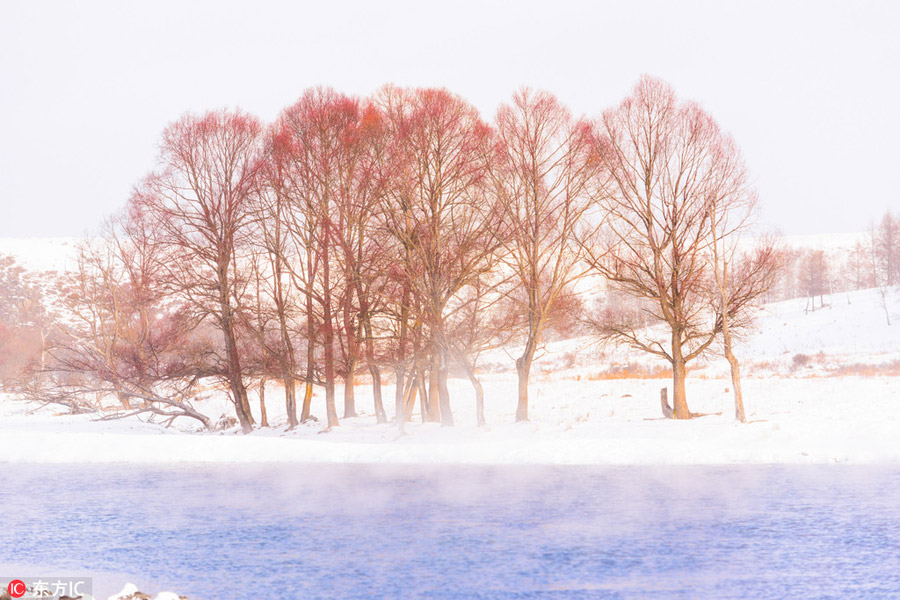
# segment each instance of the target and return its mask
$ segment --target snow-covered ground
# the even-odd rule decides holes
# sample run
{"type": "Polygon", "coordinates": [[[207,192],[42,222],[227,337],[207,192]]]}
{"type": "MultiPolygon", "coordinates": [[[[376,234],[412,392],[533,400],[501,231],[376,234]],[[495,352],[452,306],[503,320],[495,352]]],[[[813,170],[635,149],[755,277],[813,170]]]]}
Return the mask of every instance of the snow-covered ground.
{"type": "MultiPolygon", "coordinates": [[[[693,412],[720,413],[684,422],[660,419],[659,390],[668,380],[587,380],[570,371],[534,382],[530,423],[513,424],[516,384],[512,374],[486,377],[488,428],[475,428],[473,396],[463,379],[450,382],[457,425],[451,428],[417,422],[407,425],[407,435],[399,436],[393,424],[377,425],[370,409],[370,387],[360,386],[357,397],[366,414],[341,421],[341,426],[321,435],[321,423],[300,426],[297,431],[286,431],[270,388],[269,410],[277,426],[244,436],[232,430],[224,433],[187,433],[194,426],[186,420],[172,428],[131,420],[95,422],[89,415],[57,415],[53,410],[6,398],[0,405],[0,462],[74,463],[79,462],[303,462],[525,464],[670,464],[900,462],[900,377],[767,378],[746,380],[744,387],[749,424],[735,424],[727,380],[693,378],[687,388],[693,412]]],[[[321,394],[317,394],[312,412],[322,418],[324,410],[321,394]]]]}
{"type": "MultiPolygon", "coordinates": [[[[53,408],[41,408],[8,398],[0,404],[0,462],[302,462],[532,464],[666,464],[900,462],[900,377],[846,377],[791,379],[774,378],[746,380],[745,393],[749,424],[735,424],[727,380],[695,379],[689,382],[689,400],[693,411],[722,413],[683,422],[660,419],[659,390],[667,380],[586,380],[568,372],[544,378],[533,385],[531,423],[513,424],[516,382],[513,376],[491,376],[486,382],[488,429],[478,430],[474,424],[473,398],[464,380],[453,381],[451,389],[457,425],[452,428],[416,422],[407,425],[407,435],[399,436],[392,424],[376,425],[370,411],[360,417],[342,420],[340,427],[321,435],[322,424],[303,425],[296,432],[287,432],[276,415],[277,426],[245,436],[232,431],[218,434],[185,432],[192,425],[186,421],[171,429],[135,420],[95,422],[88,416],[55,415],[53,408]]],[[[359,404],[368,404],[370,390],[360,385],[359,404]]],[[[322,395],[317,394],[313,414],[323,416],[322,395]]],[[[271,400],[270,412],[279,413],[271,400]]]]}

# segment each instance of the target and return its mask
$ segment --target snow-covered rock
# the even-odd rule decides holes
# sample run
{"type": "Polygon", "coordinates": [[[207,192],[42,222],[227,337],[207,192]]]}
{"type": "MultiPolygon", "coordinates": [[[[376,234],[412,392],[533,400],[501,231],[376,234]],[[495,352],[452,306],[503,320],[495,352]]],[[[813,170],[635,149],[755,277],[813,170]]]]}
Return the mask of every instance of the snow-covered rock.
{"type": "Polygon", "coordinates": [[[136,585],[128,582],[119,593],[109,597],[108,600],[150,600],[150,596],[139,591],[136,585]]]}

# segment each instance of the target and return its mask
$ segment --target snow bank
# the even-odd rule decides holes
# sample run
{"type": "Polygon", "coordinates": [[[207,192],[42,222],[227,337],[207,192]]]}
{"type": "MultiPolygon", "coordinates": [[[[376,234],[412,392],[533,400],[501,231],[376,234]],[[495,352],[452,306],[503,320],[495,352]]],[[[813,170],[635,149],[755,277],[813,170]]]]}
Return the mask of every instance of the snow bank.
{"type": "MultiPolygon", "coordinates": [[[[670,382],[663,380],[588,380],[569,374],[537,382],[532,391],[531,423],[514,424],[516,384],[514,376],[491,376],[485,382],[489,428],[475,427],[474,397],[464,380],[450,381],[457,426],[450,428],[418,421],[407,425],[407,435],[400,436],[392,424],[377,425],[371,413],[342,421],[340,426],[324,434],[321,423],[306,424],[293,431],[287,431],[277,410],[275,389],[269,390],[270,414],[277,426],[242,436],[234,430],[222,433],[196,433],[191,423],[181,423],[182,430],[131,420],[95,422],[85,415],[56,415],[48,407],[26,416],[33,406],[21,401],[0,402],[0,463],[196,463],[306,462],[476,464],[608,464],[871,463],[900,462],[898,409],[900,405],[900,379],[888,377],[864,378],[750,379],[745,382],[745,400],[749,424],[734,423],[729,381],[717,379],[688,380],[689,401],[693,412],[718,413],[686,422],[661,419],[658,390],[670,382]]],[[[357,396],[361,408],[371,398],[370,389],[360,385],[357,396]]],[[[313,414],[324,415],[323,400],[317,394],[313,414]]],[[[392,398],[392,388],[386,387],[385,398],[392,398]]]]}

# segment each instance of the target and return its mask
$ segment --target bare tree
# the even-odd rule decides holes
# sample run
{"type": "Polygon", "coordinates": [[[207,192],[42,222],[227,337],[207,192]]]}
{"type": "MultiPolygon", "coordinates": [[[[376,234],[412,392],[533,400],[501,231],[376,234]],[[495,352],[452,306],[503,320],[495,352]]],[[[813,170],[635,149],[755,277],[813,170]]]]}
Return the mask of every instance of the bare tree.
{"type": "Polygon", "coordinates": [[[166,249],[166,276],[173,292],[188,301],[200,317],[212,319],[222,336],[224,348],[220,371],[229,388],[243,432],[250,432],[253,422],[244,377],[238,334],[239,314],[244,309],[247,281],[245,258],[256,213],[253,209],[262,163],[262,126],[257,119],[241,112],[217,111],[200,116],[188,115],[166,128],[161,145],[160,170],[147,178],[137,198],[145,211],[157,221],[162,244],[166,249]]]}
{"type": "Polygon", "coordinates": [[[525,318],[524,349],[516,361],[518,384],[517,422],[528,420],[528,381],[535,353],[558,302],[585,273],[581,259],[581,246],[575,243],[575,230],[589,206],[589,193],[596,165],[593,158],[590,127],[586,121],[573,119],[569,111],[551,93],[524,88],[515,94],[511,103],[501,106],[496,117],[497,145],[492,174],[509,233],[504,240],[504,256],[518,283],[512,296],[518,303],[525,318]]]}
{"type": "Polygon", "coordinates": [[[606,278],[612,290],[628,293],[639,301],[643,311],[652,321],[665,324],[669,334],[668,346],[630,318],[601,323],[601,334],[662,358],[672,364],[675,417],[681,419],[691,418],[685,391],[686,364],[705,353],[721,330],[721,320],[709,307],[706,290],[712,277],[709,265],[711,238],[709,192],[723,175],[717,153],[725,138],[712,118],[696,104],[678,102],[672,89],[661,81],[644,76],[621,105],[605,112],[597,123],[597,151],[603,166],[604,203],[608,216],[603,235],[585,241],[589,263],[595,271],[606,278]]]}
{"type": "Polygon", "coordinates": [[[445,340],[455,361],[461,366],[472,385],[476,395],[476,422],[478,427],[486,426],[484,389],[478,374],[478,363],[482,353],[508,344],[516,331],[519,307],[510,301],[510,287],[519,283],[512,277],[502,277],[496,269],[485,273],[457,293],[448,314],[445,340]]]}
{"type": "Polygon", "coordinates": [[[734,334],[751,323],[755,305],[777,282],[782,262],[776,239],[773,235],[759,240],[752,249],[747,249],[747,234],[752,225],[756,204],[756,194],[749,188],[748,177],[738,150],[731,139],[726,138],[715,148],[711,149],[720,176],[712,181],[707,191],[714,285],[709,297],[718,316],[723,339],[724,355],[730,366],[735,408],[735,418],[740,422],[746,422],[741,382],[740,363],[734,352],[734,334]]]}
{"type": "Polygon", "coordinates": [[[866,289],[875,285],[873,271],[873,257],[869,249],[869,246],[860,239],[855,242],[848,255],[844,267],[844,274],[845,284],[849,289],[856,290],[866,289]]]}
{"type": "MultiPolygon", "coordinates": [[[[353,142],[359,119],[359,100],[326,89],[308,90],[298,102],[283,112],[277,126],[286,135],[286,146],[290,153],[290,166],[287,171],[292,209],[289,228],[301,253],[305,255],[305,270],[292,269],[293,279],[298,289],[307,299],[306,317],[309,323],[308,386],[312,380],[313,340],[317,334],[313,319],[317,318],[321,331],[327,422],[330,428],[339,424],[335,406],[336,346],[341,341],[337,336],[347,329],[336,326],[343,310],[349,314],[356,288],[342,276],[346,274],[340,259],[345,258],[340,241],[345,238],[347,222],[341,218],[340,207],[352,197],[357,156],[353,142]]],[[[359,342],[355,337],[351,342],[353,356],[346,363],[356,363],[359,342]]],[[[348,382],[349,393],[352,399],[352,377],[348,382]]],[[[307,399],[312,392],[307,386],[307,399]]],[[[305,398],[303,418],[306,412],[305,398]]]]}
{"type": "Polygon", "coordinates": [[[290,280],[290,263],[294,256],[287,227],[290,209],[286,171],[288,167],[289,152],[285,151],[283,139],[279,137],[279,132],[273,128],[267,136],[266,160],[263,183],[259,191],[258,218],[260,238],[259,242],[266,258],[268,276],[261,282],[271,301],[278,327],[276,355],[285,392],[285,406],[289,429],[295,428],[298,424],[296,393],[296,357],[291,327],[297,319],[300,311],[299,303],[290,280]]]}
{"type": "Polygon", "coordinates": [[[884,285],[889,287],[900,281],[900,219],[888,210],[883,216],[876,229],[874,242],[876,263],[884,285]]]}
{"type": "Polygon", "coordinates": [[[52,319],[45,307],[45,295],[42,291],[37,277],[26,270],[11,256],[0,254],[0,387],[7,389],[12,385],[23,383],[29,370],[39,377],[45,366],[47,344],[52,324],[52,319]]]}
{"type": "Polygon", "coordinates": [[[443,89],[400,90],[386,87],[378,100],[389,120],[394,137],[393,160],[397,168],[392,181],[393,190],[385,195],[387,205],[381,212],[387,228],[402,249],[404,288],[404,304],[398,312],[415,310],[418,314],[409,314],[427,330],[430,359],[427,413],[429,420],[440,420],[443,425],[453,425],[447,381],[451,349],[446,340],[446,321],[448,304],[455,295],[489,269],[488,257],[497,251],[500,228],[499,203],[489,201],[488,166],[491,138],[490,129],[480,119],[476,109],[462,99],[443,89]]]}
{"type": "Polygon", "coordinates": [[[56,341],[48,351],[49,357],[42,371],[49,376],[44,383],[37,382],[27,392],[36,400],[64,405],[76,411],[103,411],[106,419],[145,414],[164,418],[168,425],[180,416],[196,419],[207,428],[213,427],[209,418],[193,406],[196,385],[200,378],[210,373],[206,359],[209,354],[202,334],[197,331],[197,324],[176,299],[166,297],[160,274],[159,246],[155,244],[151,225],[134,205],[130,211],[108,222],[98,237],[83,242],[79,247],[77,268],[63,285],[62,314],[58,320],[56,341]],[[114,396],[121,405],[121,410],[110,412],[104,398],[114,396]]]}
{"type": "Polygon", "coordinates": [[[823,249],[805,251],[801,256],[800,267],[800,281],[801,291],[807,299],[806,311],[816,311],[816,297],[819,297],[819,308],[824,307],[824,295],[830,291],[831,271],[831,265],[823,249]]]}
{"type": "Polygon", "coordinates": [[[872,276],[874,283],[878,290],[887,325],[891,325],[891,318],[888,302],[888,289],[895,283],[900,280],[900,220],[890,212],[886,212],[878,225],[872,224],[869,229],[868,242],[872,257],[872,276]]]}

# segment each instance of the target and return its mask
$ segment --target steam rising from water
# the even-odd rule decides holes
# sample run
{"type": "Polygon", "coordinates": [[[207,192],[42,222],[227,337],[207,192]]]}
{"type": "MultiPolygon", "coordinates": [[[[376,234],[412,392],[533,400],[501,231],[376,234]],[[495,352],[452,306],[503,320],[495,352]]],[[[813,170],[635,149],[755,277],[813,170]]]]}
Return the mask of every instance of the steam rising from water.
{"type": "Polygon", "coordinates": [[[846,594],[900,592],[900,474],[896,467],[654,467],[632,468],[556,467],[404,467],[341,465],[305,465],[135,468],[22,466],[0,469],[0,510],[6,542],[0,548],[0,564],[11,562],[97,572],[123,572],[200,599],[246,598],[248,588],[259,598],[267,597],[584,597],[732,597],[815,596],[826,590],[846,594]]]}

